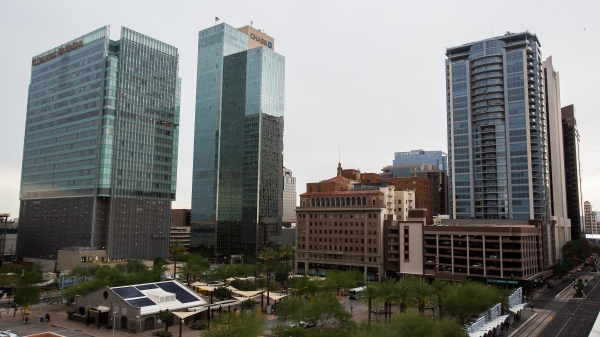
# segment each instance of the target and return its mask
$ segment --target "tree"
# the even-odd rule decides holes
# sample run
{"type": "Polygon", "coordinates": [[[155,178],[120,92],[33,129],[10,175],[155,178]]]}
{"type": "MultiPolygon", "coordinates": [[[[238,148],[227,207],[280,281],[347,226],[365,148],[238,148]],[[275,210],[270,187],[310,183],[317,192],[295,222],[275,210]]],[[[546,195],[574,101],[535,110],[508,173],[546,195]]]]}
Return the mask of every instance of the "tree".
{"type": "Polygon", "coordinates": [[[412,289],[411,285],[408,280],[404,279],[400,279],[395,285],[395,290],[394,288],[395,295],[394,299],[399,308],[401,313],[406,313],[407,308],[411,305],[413,296],[412,289]]]}
{"type": "Polygon", "coordinates": [[[397,334],[393,336],[408,337],[416,336],[423,337],[442,337],[441,329],[436,322],[422,315],[414,313],[407,313],[402,315],[396,315],[390,325],[391,331],[396,331],[397,334]]]}
{"type": "Polygon", "coordinates": [[[333,269],[329,271],[326,277],[325,282],[325,288],[329,291],[336,291],[336,295],[338,293],[340,288],[352,288],[356,287],[359,282],[363,279],[363,275],[357,270],[341,271],[333,269]]]}
{"type": "Polygon", "coordinates": [[[584,238],[581,238],[576,240],[572,240],[566,243],[562,248],[562,252],[566,255],[571,256],[576,259],[583,259],[589,257],[592,253],[592,249],[591,245],[588,240],[584,238]]]}
{"type": "Polygon", "coordinates": [[[395,283],[396,282],[392,281],[382,283],[379,287],[379,298],[383,301],[384,307],[384,322],[386,325],[388,321],[388,317],[391,318],[391,304],[396,297],[395,288],[395,283]]]}
{"type": "Polygon", "coordinates": [[[424,308],[431,298],[433,294],[433,288],[426,281],[419,279],[413,279],[412,283],[412,287],[413,293],[417,306],[419,313],[424,314],[424,308]]]}
{"type": "Polygon", "coordinates": [[[218,287],[213,290],[213,295],[220,301],[231,298],[232,292],[229,288],[223,287],[218,287]]]}
{"type": "Polygon", "coordinates": [[[289,273],[288,264],[289,261],[294,259],[295,252],[295,248],[291,245],[287,243],[285,244],[279,248],[281,255],[282,258],[285,262],[285,286],[286,294],[288,294],[288,286],[287,281],[289,273]]]}
{"type": "Polygon", "coordinates": [[[250,299],[244,300],[246,301],[241,302],[241,309],[244,310],[252,310],[256,304],[254,300],[250,299]]]}
{"type": "Polygon", "coordinates": [[[259,254],[259,258],[265,262],[267,285],[267,305],[270,305],[270,300],[269,295],[270,289],[270,265],[272,261],[276,258],[277,254],[277,252],[273,249],[269,247],[267,247],[267,248],[260,252],[259,254]]]}
{"type": "Polygon", "coordinates": [[[173,313],[168,310],[161,310],[156,314],[156,318],[159,320],[160,320],[165,323],[165,331],[168,331],[168,327],[173,321],[174,317],[173,313]]]}
{"type": "Polygon", "coordinates": [[[368,304],[368,320],[369,324],[371,321],[372,301],[379,296],[379,290],[377,285],[370,284],[366,286],[365,290],[363,290],[363,295],[365,299],[365,300],[368,304]]]}
{"type": "Polygon", "coordinates": [[[14,302],[21,307],[27,307],[33,305],[38,304],[40,300],[40,291],[38,287],[30,285],[23,285],[18,291],[14,298],[14,302]]]}
{"type": "Polygon", "coordinates": [[[249,336],[261,336],[265,333],[263,327],[264,319],[262,316],[250,315],[243,315],[237,316],[234,314],[224,313],[219,315],[216,324],[212,326],[210,330],[204,331],[202,334],[203,337],[226,337],[249,336]]]}
{"type": "Polygon", "coordinates": [[[169,247],[169,251],[172,255],[172,257],[174,261],[174,266],[173,277],[175,280],[177,273],[177,254],[181,252],[185,251],[185,247],[183,246],[179,240],[176,240],[170,244],[169,247]]]}
{"type": "Polygon", "coordinates": [[[282,299],[277,305],[277,311],[276,309],[275,314],[281,321],[285,322],[290,317],[292,317],[302,310],[306,304],[302,298],[298,296],[289,296],[282,299]]]}
{"type": "Polygon", "coordinates": [[[488,309],[497,303],[498,297],[495,288],[486,286],[482,284],[470,281],[463,281],[459,287],[452,287],[450,293],[446,296],[445,303],[446,311],[455,318],[459,325],[465,325],[470,319],[475,318],[481,313],[488,309]]]}
{"type": "Polygon", "coordinates": [[[437,279],[435,279],[431,285],[432,287],[432,292],[433,296],[435,296],[439,314],[441,320],[442,317],[443,319],[443,301],[449,291],[449,283],[445,281],[437,279]]]}

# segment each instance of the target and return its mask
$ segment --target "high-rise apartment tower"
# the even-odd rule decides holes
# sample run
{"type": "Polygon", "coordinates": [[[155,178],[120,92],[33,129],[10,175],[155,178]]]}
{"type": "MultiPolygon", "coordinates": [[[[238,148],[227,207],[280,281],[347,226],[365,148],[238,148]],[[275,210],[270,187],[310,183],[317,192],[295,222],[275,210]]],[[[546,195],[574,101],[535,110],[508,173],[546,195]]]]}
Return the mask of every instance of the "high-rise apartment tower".
{"type": "Polygon", "coordinates": [[[574,240],[584,237],[585,234],[583,201],[581,185],[580,162],[580,155],[579,146],[580,140],[575,117],[575,110],[574,105],[569,105],[561,109],[564,149],[566,192],[567,207],[568,217],[571,221],[571,238],[574,240]]]}
{"type": "Polygon", "coordinates": [[[192,201],[191,250],[216,259],[240,254],[253,255],[266,247],[279,245],[283,210],[283,189],[282,185],[283,153],[284,78],[285,58],[274,52],[274,39],[264,33],[249,26],[237,29],[226,24],[220,24],[199,32],[194,151],[192,201]]]}
{"type": "Polygon", "coordinates": [[[504,35],[447,49],[446,56],[448,156],[449,160],[449,206],[451,215],[455,218],[470,219],[548,219],[551,199],[550,193],[544,73],[539,41],[536,35],[528,32],[514,34],[508,32],[504,35]]]}
{"type": "Polygon", "coordinates": [[[83,247],[107,251],[107,258],[152,259],[159,256],[167,258],[169,244],[171,201],[175,198],[177,162],[180,89],[178,74],[178,49],[126,28],[121,29],[120,41],[109,40],[109,27],[103,27],[92,32],[33,57],[28,99],[21,182],[20,226],[17,245],[18,255],[31,258],[56,259],[57,251],[66,247],[83,247]]]}

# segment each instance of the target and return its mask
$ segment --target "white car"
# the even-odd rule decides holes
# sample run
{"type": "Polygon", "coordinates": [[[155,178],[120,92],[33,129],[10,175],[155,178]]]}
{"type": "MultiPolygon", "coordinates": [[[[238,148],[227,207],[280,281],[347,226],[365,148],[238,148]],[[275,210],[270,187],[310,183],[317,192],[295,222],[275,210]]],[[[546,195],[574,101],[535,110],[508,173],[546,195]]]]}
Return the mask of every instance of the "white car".
{"type": "Polygon", "coordinates": [[[0,331],[0,337],[18,337],[18,335],[11,332],[10,331],[12,330],[6,330],[4,331],[0,331]]]}
{"type": "Polygon", "coordinates": [[[316,326],[316,322],[310,322],[300,321],[299,324],[301,327],[306,328],[312,327],[316,326]]]}

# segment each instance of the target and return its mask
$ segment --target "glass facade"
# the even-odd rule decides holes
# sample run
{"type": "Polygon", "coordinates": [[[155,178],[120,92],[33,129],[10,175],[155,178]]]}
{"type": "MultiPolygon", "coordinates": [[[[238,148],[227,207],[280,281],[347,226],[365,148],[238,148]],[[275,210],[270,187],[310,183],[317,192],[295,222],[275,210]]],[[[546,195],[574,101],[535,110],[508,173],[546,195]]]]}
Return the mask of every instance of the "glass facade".
{"type": "Polygon", "coordinates": [[[548,151],[544,93],[544,75],[539,41],[535,35],[529,33],[513,34],[448,49],[446,62],[449,182],[450,211],[455,219],[547,219],[549,204],[548,151]]]}
{"type": "Polygon", "coordinates": [[[440,170],[447,171],[448,163],[448,158],[446,153],[442,151],[432,151],[416,150],[412,150],[408,152],[395,152],[394,158],[393,165],[424,164],[437,166],[435,167],[440,170]]]}
{"type": "Polygon", "coordinates": [[[277,246],[280,234],[283,210],[283,184],[281,177],[283,166],[284,58],[263,46],[247,50],[249,36],[225,24],[199,32],[199,50],[192,207],[191,251],[215,258],[242,254],[253,256],[266,246],[277,246]]]}
{"type": "Polygon", "coordinates": [[[57,250],[70,246],[81,246],[107,250],[109,258],[137,258],[150,259],[167,254],[171,199],[175,196],[180,81],[177,76],[178,62],[177,49],[125,28],[121,32],[121,41],[109,41],[109,27],[104,27],[33,58],[28,103],[21,187],[20,231],[17,246],[19,256],[55,259],[57,250]]]}

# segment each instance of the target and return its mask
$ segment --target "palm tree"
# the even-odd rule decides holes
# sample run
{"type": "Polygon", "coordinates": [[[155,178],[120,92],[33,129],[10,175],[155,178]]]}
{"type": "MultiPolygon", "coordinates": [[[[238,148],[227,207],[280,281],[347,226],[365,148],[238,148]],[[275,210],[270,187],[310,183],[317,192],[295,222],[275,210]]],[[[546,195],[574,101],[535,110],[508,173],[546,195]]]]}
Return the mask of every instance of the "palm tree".
{"type": "Polygon", "coordinates": [[[386,282],[382,283],[379,287],[379,297],[383,301],[384,305],[384,323],[387,324],[388,320],[388,312],[391,320],[391,304],[393,300],[396,296],[395,289],[395,282],[391,282],[386,282]]]}
{"type": "Polygon", "coordinates": [[[278,256],[277,252],[273,249],[269,247],[267,247],[267,248],[260,252],[258,257],[261,259],[265,261],[266,272],[267,280],[267,306],[270,305],[269,297],[270,293],[269,294],[270,286],[270,276],[269,272],[270,262],[278,256]]]}
{"type": "Polygon", "coordinates": [[[418,309],[419,313],[423,314],[426,303],[430,298],[433,294],[433,290],[432,286],[427,283],[428,282],[422,280],[418,280],[412,284],[413,293],[416,299],[418,309]]]}
{"type": "Polygon", "coordinates": [[[433,289],[433,295],[436,297],[437,301],[438,310],[440,318],[440,319],[443,318],[443,299],[448,293],[450,289],[449,284],[448,282],[436,279],[435,279],[431,285],[433,289]]]}
{"type": "Polygon", "coordinates": [[[295,251],[294,247],[288,243],[286,243],[286,244],[280,247],[281,257],[284,259],[285,263],[285,273],[286,271],[285,280],[285,286],[286,294],[288,294],[288,273],[289,275],[288,266],[288,262],[294,257],[295,251]]]}
{"type": "Polygon", "coordinates": [[[405,279],[401,279],[394,285],[395,295],[394,299],[399,307],[401,313],[406,313],[407,308],[410,306],[412,297],[412,288],[409,282],[405,279]]]}
{"type": "Polygon", "coordinates": [[[370,325],[371,319],[372,301],[377,298],[379,297],[379,288],[378,286],[373,284],[368,284],[370,285],[367,285],[365,290],[363,290],[363,295],[368,303],[368,321],[370,325]]]}
{"type": "Polygon", "coordinates": [[[185,247],[183,246],[179,240],[176,240],[170,244],[169,247],[169,252],[172,254],[174,262],[174,268],[173,279],[177,278],[176,277],[177,271],[177,253],[185,251],[185,247]]]}

